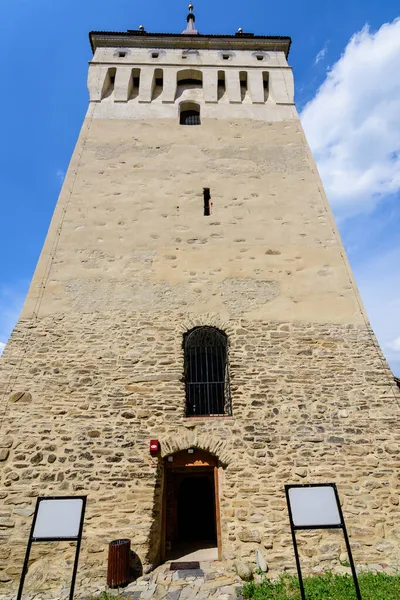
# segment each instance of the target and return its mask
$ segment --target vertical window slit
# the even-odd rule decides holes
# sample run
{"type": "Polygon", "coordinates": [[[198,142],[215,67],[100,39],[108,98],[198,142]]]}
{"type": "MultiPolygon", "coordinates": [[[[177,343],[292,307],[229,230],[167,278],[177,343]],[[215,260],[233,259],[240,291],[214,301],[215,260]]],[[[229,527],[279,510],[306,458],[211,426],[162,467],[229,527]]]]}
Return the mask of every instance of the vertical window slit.
{"type": "Polygon", "coordinates": [[[163,90],[163,69],[155,69],[154,73],[153,82],[152,100],[156,99],[157,98],[162,94],[163,90]]]}
{"type": "Polygon", "coordinates": [[[226,86],[225,71],[218,71],[218,100],[220,100],[225,94],[226,90],[226,86]]]}
{"type": "Polygon", "coordinates": [[[210,216],[211,214],[211,204],[210,200],[211,200],[210,192],[210,188],[203,188],[204,206],[204,216],[210,216]]]}
{"type": "Polygon", "coordinates": [[[138,68],[133,68],[135,69],[132,69],[129,87],[129,90],[128,97],[130,100],[138,97],[140,89],[140,71],[142,71],[138,68]]]}
{"type": "Polygon", "coordinates": [[[247,72],[243,71],[241,71],[239,75],[240,79],[241,101],[242,99],[242,102],[245,98],[248,90],[248,81],[247,72]]]}
{"type": "Polygon", "coordinates": [[[111,96],[114,91],[116,74],[117,69],[113,67],[108,69],[107,72],[104,82],[101,97],[103,99],[108,97],[111,96]]]}
{"type": "Polygon", "coordinates": [[[264,71],[263,74],[263,83],[264,97],[264,101],[265,103],[268,99],[269,93],[269,73],[264,71]]]}

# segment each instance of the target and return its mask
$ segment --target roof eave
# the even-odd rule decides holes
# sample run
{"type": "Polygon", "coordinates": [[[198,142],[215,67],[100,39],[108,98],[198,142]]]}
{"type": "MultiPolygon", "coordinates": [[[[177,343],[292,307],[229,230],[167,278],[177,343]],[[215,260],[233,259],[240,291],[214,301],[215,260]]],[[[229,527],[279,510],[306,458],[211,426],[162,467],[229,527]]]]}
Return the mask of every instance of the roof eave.
{"type": "Polygon", "coordinates": [[[134,32],[129,31],[125,32],[113,32],[91,31],[89,35],[90,42],[93,54],[98,47],[150,47],[168,48],[172,46],[176,48],[211,49],[221,50],[231,48],[231,49],[283,51],[287,59],[289,54],[291,43],[291,38],[286,36],[258,36],[246,34],[238,35],[207,35],[201,34],[194,36],[185,36],[181,34],[134,32]]]}

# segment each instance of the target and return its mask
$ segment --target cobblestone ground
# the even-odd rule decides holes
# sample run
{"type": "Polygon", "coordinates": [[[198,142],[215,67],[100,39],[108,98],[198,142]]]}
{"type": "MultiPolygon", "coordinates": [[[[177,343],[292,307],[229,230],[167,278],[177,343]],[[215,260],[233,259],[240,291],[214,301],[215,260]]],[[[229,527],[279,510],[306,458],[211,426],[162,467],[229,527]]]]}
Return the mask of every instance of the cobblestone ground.
{"type": "MultiPolygon", "coordinates": [[[[130,600],[206,600],[210,598],[217,600],[236,600],[238,592],[240,592],[242,585],[240,578],[232,572],[227,571],[223,564],[218,562],[202,562],[198,570],[185,570],[171,571],[169,562],[160,566],[148,575],[143,576],[119,592],[121,596],[130,600]]],[[[84,600],[88,597],[81,594],[78,600],[84,600]]]]}
{"type": "MultiPolygon", "coordinates": [[[[200,569],[171,571],[169,563],[163,564],[147,575],[141,577],[124,588],[107,590],[112,595],[119,595],[129,600],[237,600],[243,584],[238,576],[232,571],[227,570],[227,566],[220,562],[200,562],[200,569]]],[[[87,584],[83,581],[77,583],[75,598],[79,600],[85,600],[106,590],[104,582],[87,584]]],[[[54,591],[46,592],[24,593],[24,600],[66,600],[69,596],[69,589],[64,588],[55,595],[54,591]]],[[[9,595],[0,595],[0,600],[15,600],[15,594],[9,595]]]]}

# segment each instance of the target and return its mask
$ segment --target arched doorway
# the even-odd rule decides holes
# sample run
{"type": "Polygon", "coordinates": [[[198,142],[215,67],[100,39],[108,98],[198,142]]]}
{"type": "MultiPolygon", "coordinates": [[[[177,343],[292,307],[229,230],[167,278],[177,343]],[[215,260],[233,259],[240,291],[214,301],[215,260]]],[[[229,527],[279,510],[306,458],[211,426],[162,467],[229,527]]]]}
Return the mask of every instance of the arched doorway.
{"type": "Polygon", "coordinates": [[[171,559],[176,560],[216,560],[221,558],[221,542],[218,485],[218,459],[209,453],[200,449],[190,448],[165,457],[164,461],[165,473],[164,481],[163,506],[162,561],[171,559]]]}

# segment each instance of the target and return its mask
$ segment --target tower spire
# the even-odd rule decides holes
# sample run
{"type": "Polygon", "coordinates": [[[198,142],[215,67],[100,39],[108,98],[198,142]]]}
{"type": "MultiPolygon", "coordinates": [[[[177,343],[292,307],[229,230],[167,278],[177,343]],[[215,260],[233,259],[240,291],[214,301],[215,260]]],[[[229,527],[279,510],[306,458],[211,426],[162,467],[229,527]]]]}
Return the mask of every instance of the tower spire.
{"type": "Polygon", "coordinates": [[[195,28],[194,24],[195,22],[195,16],[193,12],[194,8],[193,4],[189,4],[188,9],[189,9],[189,13],[187,17],[187,25],[186,29],[182,32],[182,35],[198,35],[199,33],[195,28]]]}

